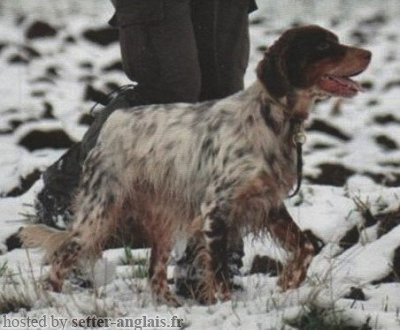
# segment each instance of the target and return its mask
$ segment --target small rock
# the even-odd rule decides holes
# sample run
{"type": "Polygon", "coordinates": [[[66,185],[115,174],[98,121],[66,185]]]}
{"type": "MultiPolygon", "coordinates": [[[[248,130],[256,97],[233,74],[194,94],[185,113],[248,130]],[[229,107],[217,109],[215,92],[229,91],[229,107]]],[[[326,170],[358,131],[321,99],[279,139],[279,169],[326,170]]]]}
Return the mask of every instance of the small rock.
{"type": "Polygon", "coordinates": [[[30,59],[34,58],[38,58],[42,56],[41,55],[39,51],[38,51],[34,48],[30,46],[24,45],[25,46],[21,46],[21,51],[25,53],[30,59]]]}
{"type": "Polygon", "coordinates": [[[340,164],[323,163],[318,166],[321,172],[317,177],[313,177],[307,176],[307,178],[311,183],[325,185],[331,185],[340,187],[344,185],[349,177],[355,174],[356,172],[340,164]]]}
{"type": "Polygon", "coordinates": [[[361,214],[364,220],[364,226],[367,228],[376,225],[378,222],[378,218],[371,213],[370,209],[365,207],[366,208],[361,209],[361,214]]]}
{"type": "Polygon", "coordinates": [[[91,74],[87,74],[87,75],[80,76],[79,78],[79,82],[83,82],[84,83],[89,84],[93,83],[96,79],[97,77],[95,75],[91,74]]]}
{"type": "Polygon", "coordinates": [[[360,23],[364,25],[371,25],[375,27],[375,28],[386,23],[387,21],[387,16],[383,13],[378,13],[374,15],[361,21],[360,23]]]}
{"type": "Polygon", "coordinates": [[[328,144],[322,143],[315,143],[311,148],[315,150],[324,150],[332,148],[333,146],[328,144]]]}
{"type": "Polygon", "coordinates": [[[13,250],[17,248],[21,248],[22,247],[22,243],[17,233],[15,233],[8,237],[6,240],[7,251],[9,251],[13,250]]]}
{"type": "Polygon", "coordinates": [[[364,81],[362,82],[361,83],[361,87],[365,90],[370,90],[374,88],[374,86],[373,82],[369,81],[364,81]]]}
{"type": "Polygon", "coordinates": [[[11,121],[10,119],[8,123],[12,128],[13,130],[19,127],[23,122],[22,120],[18,119],[11,119],[11,121]]]}
{"type": "Polygon", "coordinates": [[[53,114],[53,108],[52,104],[46,101],[45,101],[43,105],[44,105],[44,111],[42,115],[42,118],[47,119],[55,119],[55,118],[53,114]]]}
{"type": "Polygon", "coordinates": [[[368,101],[367,105],[370,106],[375,106],[379,104],[379,101],[376,99],[372,99],[368,101]]]}
{"type": "Polygon", "coordinates": [[[388,187],[396,187],[400,186],[400,173],[398,172],[390,172],[385,174],[366,172],[361,173],[366,176],[371,178],[375,183],[388,187]]]}
{"type": "Polygon", "coordinates": [[[84,61],[79,64],[79,65],[81,68],[91,70],[93,67],[93,63],[92,63],[88,61],[84,61]]]}
{"type": "Polygon", "coordinates": [[[260,25],[265,22],[265,18],[263,17],[258,17],[251,19],[249,23],[251,25],[260,25]]]}
{"type": "Polygon", "coordinates": [[[67,43],[71,44],[76,43],[76,39],[72,36],[68,36],[64,38],[64,41],[67,43]]]}
{"type": "Polygon", "coordinates": [[[54,80],[47,77],[41,76],[37,78],[33,80],[32,79],[32,83],[45,83],[54,85],[55,84],[54,80]]]}
{"type": "Polygon", "coordinates": [[[398,149],[398,145],[397,144],[394,140],[390,138],[385,135],[379,135],[375,137],[375,142],[385,150],[388,151],[396,150],[398,149]]]}
{"type": "Polygon", "coordinates": [[[54,27],[47,23],[43,21],[34,21],[27,30],[25,34],[26,38],[31,39],[47,37],[52,37],[56,35],[57,31],[54,27]]]}
{"type": "Polygon", "coordinates": [[[395,251],[392,264],[394,274],[398,283],[400,280],[400,245],[395,251]]]}
{"type": "Polygon", "coordinates": [[[89,85],[87,85],[86,88],[84,95],[84,100],[93,101],[101,104],[104,105],[108,103],[109,99],[106,93],[103,92],[94,88],[93,86],[89,85]]]}
{"type": "Polygon", "coordinates": [[[28,133],[23,137],[21,139],[18,144],[26,148],[31,151],[45,148],[62,149],[69,148],[74,142],[63,130],[59,129],[52,129],[54,130],[43,131],[37,130],[33,130],[28,133]]]}
{"type": "Polygon", "coordinates": [[[329,124],[328,124],[324,121],[318,119],[314,119],[311,124],[307,129],[309,131],[316,131],[324,133],[335,137],[341,140],[345,141],[349,141],[350,137],[341,131],[337,128],[329,124]]]}
{"type": "Polygon", "coordinates": [[[0,54],[3,49],[4,48],[8,45],[5,43],[0,43],[0,54]]]}
{"type": "Polygon", "coordinates": [[[257,52],[258,51],[262,53],[265,53],[267,51],[268,47],[266,46],[258,46],[257,48],[257,52]]]}
{"type": "Polygon", "coordinates": [[[106,90],[110,91],[111,92],[116,92],[118,91],[120,86],[116,83],[111,81],[107,82],[106,81],[104,88],[105,86],[106,90]]]}
{"type": "Polygon", "coordinates": [[[386,234],[396,227],[400,225],[400,209],[396,210],[396,211],[383,214],[380,214],[375,217],[377,217],[379,221],[378,230],[378,238],[386,234]]]}
{"type": "Polygon", "coordinates": [[[39,180],[41,173],[42,172],[37,169],[36,168],[33,172],[24,177],[21,177],[19,186],[13,189],[6,194],[6,197],[14,197],[19,196],[23,194],[30,189],[37,180],[39,180]]]}
{"type": "Polygon", "coordinates": [[[360,235],[359,230],[357,226],[355,226],[349,230],[342,238],[339,243],[339,246],[344,249],[347,249],[351,247],[356,244],[359,240],[360,235]]]}
{"type": "Polygon", "coordinates": [[[356,30],[352,32],[351,35],[352,38],[356,44],[361,45],[365,44],[369,41],[368,40],[367,34],[359,30],[356,30]]]}
{"type": "Polygon", "coordinates": [[[254,258],[252,264],[250,271],[250,274],[260,273],[265,274],[269,274],[272,276],[276,276],[281,272],[282,268],[282,267],[281,263],[267,256],[261,256],[257,254],[254,258]]]}
{"type": "Polygon", "coordinates": [[[330,22],[331,27],[333,27],[333,28],[337,26],[341,23],[341,19],[338,17],[333,17],[330,22]]]}
{"type": "Polygon", "coordinates": [[[106,66],[101,69],[105,72],[116,71],[124,71],[123,69],[122,62],[119,60],[117,60],[106,66]]]}
{"type": "Polygon", "coordinates": [[[18,14],[16,18],[15,19],[15,23],[18,27],[19,26],[24,22],[25,22],[26,18],[26,16],[21,14],[18,14]]]}
{"type": "Polygon", "coordinates": [[[387,91],[393,88],[400,88],[400,80],[395,80],[391,81],[388,81],[390,82],[386,83],[383,89],[385,91],[387,91]]]}
{"type": "Polygon", "coordinates": [[[361,288],[352,287],[351,286],[350,291],[344,298],[356,300],[362,301],[366,301],[367,300],[364,293],[361,288]]]}
{"type": "Polygon", "coordinates": [[[59,76],[59,68],[55,66],[50,66],[46,68],[46,75],[50,77],[50,78],[54,78],[59,76]]]}
{"type": "Polygon", "coordinates": [[[15,54],[8,58],[8,63],[13,64],[27,64],[29,63],[29,59],[24,55],[20,54],[15,54]]]}
{"type": "Polygon", "coordinates": [[[12,133],[13,131],[12,129],[6,128],[4,129],[0,129],[0,135],[7,135],[12,133]]]}
{"type": "Polygon", "coordinates": [[[374,117],[374,121],[379,124],[384,125],[393,123],[398,124],[400,124],[400,119],[398,119],[391,114],[387,114],[383,115],[378,115],[374,117]]]}
{"type": "Polygon", "coordinates": [[[384,283],[388,283],[399,282],[400,280],[400,246],[394,251],[394,255],[392,261],[392,270],[389,274],[382,278],[374,281],[373,280],[372,284],[376,285],[384,283]]]}
{"type": "Polygon", "coordinates": [[[39,97],[37,98],[44,97],[46,94],[46,92],[41,90],[36,90],[38,91],[31,91],[31,96],[34,97],[39,97]]]}
{"type": "Polygon", "coordinates": [[[105,27],[101,28],[95,29],[89,29],[83,32],[83,36],[88,40],[99,45],[103,46],[107,46],[113,43],[118,41],[119,37],[118,36],[118,30],[113,28],[105,27]]]}

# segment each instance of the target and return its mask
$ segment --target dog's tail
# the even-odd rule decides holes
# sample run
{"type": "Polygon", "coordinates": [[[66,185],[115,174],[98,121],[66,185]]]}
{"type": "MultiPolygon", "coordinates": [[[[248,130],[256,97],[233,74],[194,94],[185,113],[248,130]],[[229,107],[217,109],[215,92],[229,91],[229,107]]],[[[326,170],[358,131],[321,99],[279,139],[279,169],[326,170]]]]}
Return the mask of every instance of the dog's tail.
{"type": "Polygon", "coordinates": [[[34,248],[40,248],[46,251],[46,258],[50,256],[69,238],[70,232],[67,230],[59,230],[45,225],[39,224],[30,225],[20,228],[18,235],[22,243],[23,247],[34,248]]]}

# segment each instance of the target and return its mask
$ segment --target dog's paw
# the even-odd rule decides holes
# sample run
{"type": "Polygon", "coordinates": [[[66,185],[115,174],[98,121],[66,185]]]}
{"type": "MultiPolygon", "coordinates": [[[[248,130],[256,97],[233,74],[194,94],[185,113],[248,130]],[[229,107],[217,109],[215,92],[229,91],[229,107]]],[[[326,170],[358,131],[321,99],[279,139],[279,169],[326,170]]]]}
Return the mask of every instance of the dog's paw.
{"type": "Polygon", "coordinates": [[[302,268],[298,268],[288,267],[283,270],[283,271],[279,277],[277,283],[280,288],[284,291],[286,291],[290,289],[294,289],[299,287],[305,278],[306,274],[306,270],[302,268]]]}
{"type": "Polygon", "coordinates": [[[58,279],[54,279],[49,276],[41,280],[41,285],[44,290],[56,292],[61,292],[63,287],[63,281],[61,281],[58,279]]]}
{"type": "Polygon", "coordinates": [[[161,295],[154,295],[153,297],[156,303],[159,304],[165,304],[168,306],[176,308],[180,307],[183,305],[179,298],[173,293],[172,292],[168,290],[168,291],[161,295]]]}

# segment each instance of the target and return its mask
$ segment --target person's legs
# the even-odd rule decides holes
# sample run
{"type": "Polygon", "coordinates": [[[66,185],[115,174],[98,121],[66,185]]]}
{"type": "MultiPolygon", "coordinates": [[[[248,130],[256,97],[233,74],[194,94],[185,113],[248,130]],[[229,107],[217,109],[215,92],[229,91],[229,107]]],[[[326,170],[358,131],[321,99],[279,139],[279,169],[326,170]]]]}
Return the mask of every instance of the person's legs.
{"type": "Polygon", "coordinates": [[[116,4],[116,20],[119,27],[121,50],[124,71],[131,80],[138,82],[137,92],[150,103],[193,102],[198,101],[200,89],[200,69],[197,56],[197,51],[190,13],[190,0],[118,0],[116,4]]]}
{"type": "Polygon", "coordinates": [[[201,70],[201,90],[200,99],[203,100],[223,98],[236,92],[244,88],[243,79],[248,64],[249,50],[248,11],[252,9],[250,0],[192,0],[192,19],[197,45],[201,70]]]}

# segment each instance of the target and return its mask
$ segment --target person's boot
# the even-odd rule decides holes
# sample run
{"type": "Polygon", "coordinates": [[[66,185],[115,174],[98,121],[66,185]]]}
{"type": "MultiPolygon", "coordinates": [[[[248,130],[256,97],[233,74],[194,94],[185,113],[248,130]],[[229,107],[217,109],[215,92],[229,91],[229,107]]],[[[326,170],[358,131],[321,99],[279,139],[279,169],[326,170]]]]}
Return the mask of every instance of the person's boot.
{"type": "MultiPolygon", "coordinates": [[[[201,290],[202,277],[204,273],[203,270],[203,265],[200,264],[198,258],[196,258],[201,244],[194,236],[188,240],[187,246],[183,255],[176,263],[174,271],[174,281],[176,293],[181,296],[192,299],[199,300],[199,294],[201,290]]],[[[244,254],[243,239],[238,235],[228,235],[227,252],[227,273],[220,276],[227,279],[229,289],[235,289],[239,286],[234,286],[233,277],[240,275],[240,269],[243,265],[242,258],[244,254]]]]}

